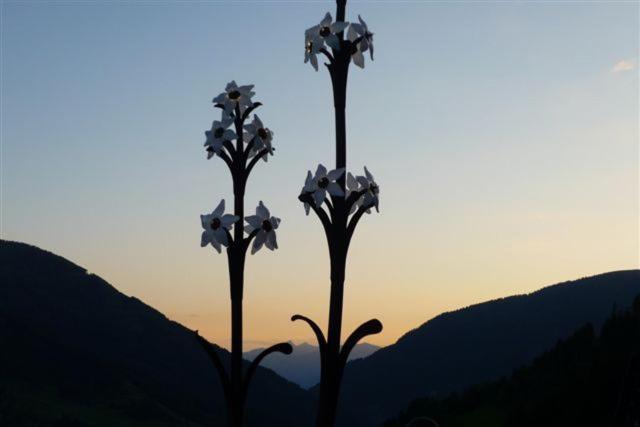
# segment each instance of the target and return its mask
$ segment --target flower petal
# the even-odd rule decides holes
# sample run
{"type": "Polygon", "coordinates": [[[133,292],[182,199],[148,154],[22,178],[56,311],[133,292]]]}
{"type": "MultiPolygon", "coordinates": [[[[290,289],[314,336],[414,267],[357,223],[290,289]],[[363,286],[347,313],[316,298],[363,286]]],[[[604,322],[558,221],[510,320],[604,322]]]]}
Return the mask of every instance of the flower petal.
{"type": "Polygon", "coordinates": [[[259,231],[254,240],[251,253],[254,254],[262,247],[266,240],[266,233],[264,230],[260,230],[262,231],[259,231]]]}
{"type": "Polygon", "coordinates": [[[337,21],[330,25],[331,31],[332,33],[336,34],[341,32],[350,24],[347,22],[337,21]]]}
{"type": "Polygon", "coordinates": [[[212,216],[215,217],[219,217],[224,213],[225,207],[225,201],[226,200],[222,199],[212,213],[212,216]]]}
{"type": "Polygon", "coordinates": [[[321,164],[319,164],[316,170],[315,177],[316,179],[321,178],[326,176],[327,172],[327,170],[325,166],[321,164]]]}
{"type": "Polygon", "coordinates": [[[266,219],[269,218],[270,214],[269,210],[268,210],[261,200],[260,202],[259,200],[259,204],[256,209],[256,214],[262,218],[262,219],[266,219]]]}
{"type": "Polygon", "coordinates": [[[365,165],[364,169],[367,179],[372,182],[376,180],[374,178],[373,176],[369,171],[365,165]]]}
{"type": "Polygon", "coordinates": [[[352,54],[352,59],[354,64],[360,68],[364,68],[365,67],[364,56],[362,52],[358,49],[357,51],[352,54]]]}
{"type": "Polygon", "coordinates": [[[221,217],[221,222],[223,227],[230,229],[239,219],[239,217],[235,215],[230,214],[226,214],[221,217]]]}
{"type": "Polygon", "coordinates": [[[310,192],[314,191],[316,187],[316,183],[311,172],[312,171],[308,171],[303,189],[304,192],[310,192]]]}
{"type": "Polygon", "coordinates": [[[355,28],[354,29],[354,25],[358,25],[359,24],[354,24],[352,23],[349,27],[347,34],[347,36],[348,40],[353,41],[358,37],[358,34],[355,28]]]}
{"type": "Polygon", "coordinates": [[[227,247],[229,243],[227,235],[225,230],[222,226],[216,230],[214,230],[214,232],[215,240],[227,247]]]}
{"type": "Polygon", "coordinates": [[[327,177],[328,179],[333,181],[337,180],[344,174],[345,168],[338,168],[328,172],[327,177]]]}
{"type": "Polygon", "coordinates": [[[205,230],[209,228],[209,223],[211,222],[212,218],[212,216],[210,215],[200,215],[201,220],[201,224],[202,226],[205,230]]]}
{"type": "Polygon", "coordinates": [[[220,126],[224,128],[225,128],[229,127],[232,122],[233,124],[233,119],[227,112],[223,110],[222,112],[222,116],[220,126]]]}
{"type": "Polygon", "coordinates": [[[367,38],[363,38],[361,42],[359,44],[359,50],[362,52],[366,52],[369,48],[369,42],[367,38]]]}
{"type": "Polygon", "coordinates": [[[328,186],[327,187],[327,191],[333,196],[339,197],[343,197],[344,193],[340,186],[335,182],[330,182],[328,186]]]}
{"type": "Polygon", "coordinates": [[[332,17],[330,13],[328,11],[325,16],[322,21],[321,20],[320,26],[328,26],[330,25],[332,21],[332,17]]]}
{"type": "Polygon", "coordinates": [[[338,37],[334,34],[331,34],[324,38],[324,39],[327,45],[336,50],[340,50],[340,41],[338,37]]]}
{"type": "Polygon", "coordinates": [[[253,93],[251,92],[255,85],[251,84],[247,85],[245,85],[238,87],[238,91],[247,96],[248,97],[254,96],[253,95],[253,93]]]}
{"type": "MultiPolygon", "coordinates": [[[[361,24],[355,23],[352,22],[350,25],[350,29],[352,28],[358,36],[359,35],[364,35],[364,31],[365,32],[364,28],[361,24]]],[[[357,38],[356,36],[354,39],[357,38]]]]}
{"type": "Polygon", "coordinates": [[[313,196],[315,203],[316,207],[320,207],[324,201],[326,196],[325,191],[326,190],[322,189],[318,188],[313,194],[313,196]]]}
{"type": "Polygon", "coordinates": [[[317,34],[318,34],[320,29],[320,25],[315,25],[305,30],[305,42],[312,38],[317,34]]]}
{"type": "Polygon", "coordinates": [[[268,248],[273,251],[274,250],[278,248],[276,235],[275,231],[271,230],[271,231],[267,233],[267,235],[265,245],[268,248]]]}
{"type": "Polygon", "coordinates": [[[270,218],[270,222],[274,230],[278,228],[281,221],[281,219],[273,216],[270,218]]]}
{"type": "Polygon", "coordinates": [[[262,223],[262,219],[260,216],[256,215],[253,215],[245,217],[245,221],[251,226],[255,229],[260,228],[262,223]]]}
{"type": "Polygon", "coordinates": [[[361,15],[359,13],[358,18],[358,19],[363,28],[366,30],[368,29],[366,22],[362,19],[361,15]]]}
{"type": "Polygon", "coordinates": [[[210,241],[209,233],[206,230],[202,232],[201,239],[201,247],[204,247],[208,245],[210,241]]]}
{"type": "Polygon", "coordinates": [[[356,191],[358,188],[358,183],[354,176],[349,172],[347,175],[346,184],[348,189],[352,191],[356,191]]]}

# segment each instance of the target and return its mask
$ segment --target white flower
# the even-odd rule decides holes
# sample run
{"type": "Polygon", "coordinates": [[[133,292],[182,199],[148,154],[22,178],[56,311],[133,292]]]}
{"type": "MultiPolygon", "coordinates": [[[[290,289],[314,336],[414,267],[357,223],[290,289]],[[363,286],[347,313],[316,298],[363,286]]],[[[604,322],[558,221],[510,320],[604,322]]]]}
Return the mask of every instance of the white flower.
{"type": "Polygon", "coordinates": [[[379,187],[375,181],[373,176],[365,166],[365,176],[360,176],[356,177],[356,179],[362,187],[362,189],[368,190],[364,195],[362,201],[362,206],[366,207],[370,207],[374,206],[379,213],[379,187]]]}
{"type": "Polygon", "coordinates": [[[240,106],[241,112],[244,108],[252,105],[251,97],[256,93],[252,91],[254,85],[237,86],[236,81],[232,81],[226,85],[225,92],[220,94],[213,99],[214,104],[223,104],[225,111],[232,114],[237,104],[240,106]]]}
{"type": "Polygon", "coordinates": [[[343,31],[348,26],[347,22],[332,22],[332,16],[328,11],[320,24],[307,29],[305,33],[306,36],[305,41],[316,37],[325,42],[327,45],[336,50],[340,50],[340,40],[337,35],[339,33],[343,31]]]}
{"type": "Polygon", "coordinates": [[[223,111],[221,121],[214,121],[212,125],[211,130],[205,131],[206,139],[204,146],[207,147],[207,158],[210,159],[214,154],[219,154],[223,147],[223,143],[226,139],[230,141],[237,138],[236,134],[232,129],[227,129],[233,122],[233,118],[223,111]]]}
{"type": "Polygon", "coordinates": [[[257,115],[254,115],[252,123],[245,125],[244,128],[246,132],[244,138],[247,143],[255,138],[254,143],[248,157],[252,157],[265,148],[269,151],[263,156],[263,160],[267,161],[269,154],[273,155],[272,141],[273,137],[273,133],[270,129],[265,127],[257,115]]]}
{"type": "MultiPolygon", "coordinates": [[[[356,192],[361,191],[361,186],[357,179],[349,172],[346,179],[347,197],[349,197],[352,193],[356,192]]],[[[353,214],[360,205],[362,201],[363,197],[361,196],[354,202],[350,208],[349,214],[353,214]]]]}
{"type": "Polygon", "coordinates": [[[204,247],[210,244],[220,253],[221,251],[221,245],[228,246],[229,243],[227,234],[232,227],[234,223],[238,221],[240,217],[229,214],[224,214],[225,206],[224,198],[211,214],[201,215],[201,223],[204,230],[201,237],[201,246],[204,247]]]}
{"type": "MultiPolygon", "coordinates": [[[[311,177],[311,173],[309,170],[303,189],[303,193],[311,194],[314,200],[316,207],[320,207],[325,200],[327,192],[333,196],[342,197],[344,196],[344,192],[340,186],[336,181],[344,174],[344,168],[335,169],[328,172],[325,166],[319,164],[316,171],[315,176],[311,177]]],[[[308,206],[305,206],[305,210],[308,212],[308,206]]]]}
{"type": "Polygon", "coordinates": [[[312,36],[305,34],[305,56],[304,63],[310,62],[316,71],[318,71],[318,62],[317,55],[320,51],[323,46],[323,40],[318,36],[312,36]]]}
{"type": "Polygon", "coordinates": [[[373,33],[369,32],[366,22],[359,15],[358,18],[360,23],[351,23],[348,31],[347,38],[352,42],[360,37],[361,39],[352,55],[353,63],[364,69],[364,52],[369,51],[371,60],[373,60],[374,49],[373,42],[373,33]]]}
{"type": "Polygon", "coordinates": [[[264,244],[268,249],[273,250],[278,248],[275,231],[278,227],[280,222],[279,218],[271,216],[269,211],[261,200],[256,208],[256,215],[249,216],[245,217],[245,221],[249,224],[245,226],[245,232],[250,234],[259,229],[254,239],[251,253],[253,254],[259,250],[264,244]]]}

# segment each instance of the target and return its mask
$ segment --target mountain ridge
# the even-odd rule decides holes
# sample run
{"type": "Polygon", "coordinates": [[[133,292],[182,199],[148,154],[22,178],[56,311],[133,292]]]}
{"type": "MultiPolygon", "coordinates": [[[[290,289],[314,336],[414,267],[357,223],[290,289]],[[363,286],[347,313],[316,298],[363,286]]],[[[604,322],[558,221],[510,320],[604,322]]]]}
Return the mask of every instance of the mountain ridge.
{"type": "MultiPolygon", "coordinates": [[[[31,427],[32,406],[25,406],[25,396],[19,394],[21,388],[51,401],[47,411],[56,413],[53,426],[107,426],[155,427],[168,425],[197,427],[214,422],[223,423],[225,411],[218,379],[214,369],[193,339],[194,333],[137,298],[120,293],[114,286],[63,257],[27,244],[0,240],[0,347],[10,350],[0,353],[0,408],[13,408],[14,422],[6,425],[31,427]],[[101,422],[76,416],[89,410],[101,422]],[[50,292],[52,279],[58,292],[50,292]]],[[[614,304],[624,308],[640,290],[640,270],[622,270],[546,286],[535,292],[500,298],[443,313],[402,335],[394,344],[380,349],[368,357],[347,363],[341,397],[339,426],[368,427],[378,425],[419,396],[444,396],[449,392],[499,377],[523,365],[586,322],[599,326],[609,314],[614,304]]],[[[309,392],[280,377],[270,369],[260,368],[257,373],[249,395],[249,426],[311,426],[315,403],[314,388],[309,392]]],[[[224,362],[228,363],[228,352],[218,347],[224,362]]]]}
{"type": "Polygon", "coordinates": [[[516,369],[511,375],[492,382],[475,385],[459,393],[452,394],[443,399],[420,398],[411,402],[401,414],[385,423],[384,427],[405,427],[412,419],[435,419],[441,427],[461,427],[471,425],[489,425],[497,427],[531,427],[543,425],[550,427],[558,427],[571,425],[634,426],[640,421],[640,332],[640,294],[629,310],[615,310],[605,322],[599,334],[590,322],[584,325],[567,338],[558,341],[554,347],[537,356],[532,363],[516,369]]]}
{"type": "Polygon", "coordinates": [[[340,403],[338,425],[354,427],[377,425],[401,410],[406,403],[419,396],[432,396],[445,395],[477,383],[488,381],[509,373],[511,369],[524,365],[537,355],[587,322],[600,326],[616,304],[620,307],[629,306],[640,290],[640,270],[621,270],[546,286],[535,292],[496,299],[440,314],[403,335],[394,344],[380,349],[367,358],[349,362],[345,370],[340,403]]]}
{"type": "MultiPolygon", "coordinates": [[[[67,425],[198,426],[224,421],[226,412],[220,384],[214,367],[197,341],[195,333],[134,297],[124,295],[107,282],[63,257],[27,244],[2,240],[0,244],[0,347],[0,389],[5,399],[13,403],[14,425],[55,424],[67,425]]],[[[305,390],[279,376],[269,369],[258,368],[247,399],[249,426],[305,426],[306,414],[313,410],[313,401],[305,390]]],[[[224,363],[229,363],[229,352],[215,345],[224,363]]]]}

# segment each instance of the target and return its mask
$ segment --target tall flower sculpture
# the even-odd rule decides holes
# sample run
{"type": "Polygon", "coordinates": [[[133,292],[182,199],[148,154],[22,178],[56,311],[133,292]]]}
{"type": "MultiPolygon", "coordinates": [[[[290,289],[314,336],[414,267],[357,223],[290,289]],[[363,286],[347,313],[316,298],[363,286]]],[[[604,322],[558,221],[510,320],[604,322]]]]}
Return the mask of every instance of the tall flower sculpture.
{"type": "Polygon", "coordinates": [[[305,31],[305,63],[310,62],[314,69],[318,71],[318,55],[323,55],[331,78],[335,110],[336,142],[336,168],[330,171],[322,165],[318,166],[315,174],[309,171],[299,198],[308,214],[312,209],[322,223],[327,239],[330,258],[331,282],[328,329],[326,335],[314,321],[302,315],[293,315],[292,320],[302,320],[311,327],[318,341],[321,361],[321,375],[316,423],[320,427],[328,427],[334,425],[342,375],[350,352],[359,341],[366,336],[378,333],[382,330],[382,324],[376,318],[366,322],[353,331],[341,346],[342,312],[346,262],[348,249],[356,227],[364,213],[370,213],[372,208],[378,209],[379,188],[372,175],[365,166],[363,175],[354,175],[346,168],[346,124],[345,113],[348,70],[351,62],[363,69],[365,64],[364,52],[368,52],[373,60],[373,34],[360,16],[358,24],[345,22],[346,0],[337,0],[336,21],[327,13],[320,23],[305,31]]]}
{"type": "Polygon", "coordinates": [[[231,309],[231,330],[232,338],[230,372],[226,370],[214,346],[197,334],[198,339],[213,363],[219,375],[227,405],[228,423],[231,427],[243,426],[244,407],[251,378],[261,361],[268,355],[274,352],[290,354],[293,348],[287,343],[280,343],[266,349],[256,357],[244,373],[242,360],[243,313],[244,268],[247,250],[251,246],[252,254],[265,247],[271,250],[277,249],[276,231],[280,223],[280,219],[272,215],[261,200],[257,206],[255,215],[245,216],[244,203],[246,183],[252,170],[260,159],[267,160],[268,156],[273,155],[272,138],[273,134],[253,112],[262,104],[253,101],[253,85],[238,86],[233,80],[226,87],[225,91],[213,99],[214,106],[222,110],[220,120],[214,121],[210,130],[205,132],[206,139],[205,144],[208,159],[218,156],[226,163],[232,176],[234,199],[233,214],[225,214],[225,200],[220,201],[212,213],[201,215],[202,235],[200,245],[204,247],[210,245],[219,253],[225,248],[227,253],[230,283],[231,309]],[[245,124],[251,115],[252,122],[245,124]]]}

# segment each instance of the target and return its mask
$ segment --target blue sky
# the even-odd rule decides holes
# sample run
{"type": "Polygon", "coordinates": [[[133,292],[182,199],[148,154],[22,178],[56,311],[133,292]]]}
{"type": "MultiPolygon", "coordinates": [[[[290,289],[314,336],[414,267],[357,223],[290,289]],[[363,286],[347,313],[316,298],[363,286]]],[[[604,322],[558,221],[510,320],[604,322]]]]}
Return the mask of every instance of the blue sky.
{"type": "MultiPolygon", "coordinates": [[[[248,206],[262,200],[283,220],[277,253],[260,253],[247,261],[247,337],[256,341],[306,337],[307,331],[287,321],[294,310],[324,320],[328,301],[328,264],[324,238],[316,218],[306,217],[296,198],[308,168],[333,162],[333,115],[329,76],[303,64],[303,31],[334,9],[332,2],[13,2],[2,2],[2,238],[30,242],[69,258],[173,317],[224,344],[228,336],[228,295],[225,259],[199,247],[199,215],[212,209],[221,197],[231,201],[230,180],[222,161],[204,159],[204,131],[218,115],[210,102],[229,80],[255,84],[263,121],[275,132],[276,155],[253,173],[247,195],[248,206]]],[[[377,314],[387,326],[378,343],[385,344],[439,312],[495,297],[530,291],[547,284],[609,270],[638,267],[638,2],[363,2],[349,1],[348,20],[362,14],[375,34],[376,59],[363,70],[351,68],[348,97],[349,166],[356,170],[367,164],[381,184],[381,212],[362,221],[350,255],[345,321],[353,326],[377,314]]]]}

